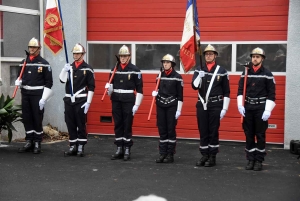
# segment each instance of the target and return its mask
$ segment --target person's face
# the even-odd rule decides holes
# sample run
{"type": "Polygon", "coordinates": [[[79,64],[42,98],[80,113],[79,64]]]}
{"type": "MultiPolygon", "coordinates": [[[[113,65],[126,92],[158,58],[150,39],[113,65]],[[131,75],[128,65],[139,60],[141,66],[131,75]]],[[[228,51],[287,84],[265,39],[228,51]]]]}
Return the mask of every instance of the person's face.
{"type": "Polygon", "coordinates": [[[73,53],[73,57],[75,61],[79,62],[83,60],[83,54],[81,53],[73,53]]]}
{"type": "Polygon", "coordinates": [[[172,63],[169,61],[163,61],[163,64],[164,70],[168,70],[172,67],[172,63]]]}
{"type": "Polygon", "coordinates": [[[252,55],[252,56],[251,60],[254,66],[256,66],[260,64],[263,60],[263,57],[260,55],[254,55],[256,54],[252,55]]]}
{"type": "Polygon", "coordinates": [[[35,56],[37,56],[40,52],[40,47],[35,47],[29,46],[28,48],[30,55],[35,56]]]}
{"type": "Polygon", "coordinates": [[[120,58],[121,64],[129,63],[127,62],[130,60],[130,56],[128,55],[121,55],[119,56],[120,58]]]}
{"type": "Polygon", "coordinates": [[[207,63],[211,63],[215,61],[216,55],[214,52],[210,51],[206,52],[205,53],[205,60],[207,63]]]}

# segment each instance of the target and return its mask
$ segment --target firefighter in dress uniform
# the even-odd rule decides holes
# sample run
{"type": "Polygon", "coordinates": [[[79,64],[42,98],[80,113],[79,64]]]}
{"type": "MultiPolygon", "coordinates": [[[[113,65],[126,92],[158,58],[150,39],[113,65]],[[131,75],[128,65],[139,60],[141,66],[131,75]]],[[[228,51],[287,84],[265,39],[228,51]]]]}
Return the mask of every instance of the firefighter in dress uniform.
{"type": "Polygon", "coordinates": [[[217,65],[216,60],[218,53],[214,46],[208,45],[205,49],[203,53],[206,63],[203,69],[198,68],[194,73],[192,81],[192,87],[194,90],[198,90],[198,101],[196,105],[197,111],[197,117],[198,127],[200,134],[200,144],[199,149],[202,157],[198,162],[197,160],[196,166],[200,166],[211,167],[216,165],[216,156],[219,150],[219,133],[220,121],[225,115],[228,109],[230,101],[229,94],[230,96],[229,76],[225,68],[217,65]]]}
{"type": "Polygon", "coordinates": [[[176,145],[176,130],[177,120],[181,114],[181,111],[183,103],[183,81],[182,76],[175,71],[174,68],[176,64],[175,59],[172,55],[168,54],[163,57],[161,61],[163,66],[163,71],[161,72],[160,83],[157,91],[152,91],[152,96],[156,98],[157,120],[157,124],[160,137],[159,144],[159,153],[160,155],[158,159],[156,159],[156,163],[170,163],[174,162],[174,157],[176,145]]]}
{"type": "MultiPolygon", "coordinates": [[[[111,96],[112,106],[112,113],[114,121],[115,142],[114,143],[117,147],[117,151],[112,155],[111,160],[122,159],[126,161],[130,159],[130,149],[133,144],[132,135],[132,130],[133,118],[139,107],[142,101],[143,97],[143,83],[141,71],[134,65],[130,62],[130,58],[131,54],[129,48],[124,45],[119,49],[120,62],[116,65],[117,69],[111,83],[112,84],[106,83],[105,88],[109,89],[107,94],[111,96]]],[[[110,77],[112,74],[110,72],[110,77]]]]}
{"type": "Polygon", "coordinates": [[[84,61],[83,57],[86,52],[83,46],[79,43],[77,43],[72,50],[74,61],[71,65],[67,63],[63,68],[59,76],[61,82],[65,83],[65,97],[63,98],[64,102],[65,110],[65,120],[69,134],[69,142],[70,148],[66,153],[65,151],[65,156],[76,156],[84,157],[84,147],[87,142],[86,121],[87,117],[87,113],[89,109],[94,94],[95,86],[94,71],[92,67],[84,61]]]}
{"type": "MultiPolygon", "coordinates": [[[[43,129],[42,124],[44,112],[44,107],[47,101],[51,97],[53,93],[51,89],[53,82],[52,73],[51,68],[48,62],[40,56],[41,47],[40,43],[36,38],[32,38],[28,44],[28,49],[29,53],[26,59],[26,65],[24,70],[23,75],[20,79],[15,81],[15,85],[21,87],[22,101],[22,116],[26,134],[25,138],[26,142],[24,146],[17,151],[20,153],[31,151],[36,154],[41,153],[41,143],[43,136],[43,129]]],[[[24,60],[18,65],[23,67],[24,60]]]]}
{"type": "Polygon", "coordinates": [[[268,127],[268,120],[275,105],[275,80],[272,73],[268,69],[264,68],[262,63],[265,58],[265,53],[263,49],[258,47],[253,49],[250,55],[251,59],[251,63],[247,64],[248,68],[248,73],[246,87],[246,91],[245,98],[243,97],[244,81],[245,75],[245,71],[243,72],[239,82],[237,98],[238,112],[244,117],[242,125],[246,136],[246,146],[245,150],[248,163],[245,169],[258,171],[262,170],[262,163],[266,154],[265,147],[266,131],[268,127]],[[256,138],[257,142],[255,145],[255,139],[256,138]]]}

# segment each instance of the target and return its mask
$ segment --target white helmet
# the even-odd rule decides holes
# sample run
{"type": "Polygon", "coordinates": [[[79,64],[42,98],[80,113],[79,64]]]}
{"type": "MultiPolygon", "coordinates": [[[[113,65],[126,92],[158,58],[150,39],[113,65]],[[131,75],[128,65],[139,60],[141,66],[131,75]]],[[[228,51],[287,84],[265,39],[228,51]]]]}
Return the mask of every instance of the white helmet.
{"type": "Polygon", "coordinates": [[[82,53],[82,54],[86,53],[85,50],[85,48],[79,43],[75,44],[75,45],[72,50],[72,53],[82,53]]]}

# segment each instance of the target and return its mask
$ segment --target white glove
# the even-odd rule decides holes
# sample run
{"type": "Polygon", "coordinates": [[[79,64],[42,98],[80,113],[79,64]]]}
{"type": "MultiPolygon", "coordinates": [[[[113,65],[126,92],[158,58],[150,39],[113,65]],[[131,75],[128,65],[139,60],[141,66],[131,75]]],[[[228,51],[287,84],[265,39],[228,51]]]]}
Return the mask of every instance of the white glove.
{"type": "Polygon", "coordinates": [[[245,110],[244,106],[240,105],[239,104],[238,109],[240,114],[244,117],[245,117],[245,110]]]}
{"type": "Polygon", "coordinates": [[[88,111],[90,106],[90,103],[87,102],[80,107],[83,108],[84,106],[84,114],[87,114],[88,111]]]}
{"type": "Polygon", "coordinates": [[[203,71],[199,71],[199,77],[201,78],[205,76],[205,72],[203,71]]]}
{"type": "Polygon", "coordinates": [[[178,119],[181,114],[181,111],[176,111],[175,118],[176,119],[178,119]]]}
{"type": "Polygon", "coordinates": [[[46,102],[46,100],[42,98],[41,100],[40,98],[39,104],[40,110],[43,110],[44,106],[46,102]]]}
{"type": "Polygon", "coordinates": [[[15,82],[15,86],[21,86],[22,84],[22,80],[18,80],[18,78],[15,82]]]}
{"type": "Polygon", "coordinates": [[[153,91],[152,94],[153,97],[155,97],[159,94],[158,93],[157,91],[153,91]]]}
{"type": "Polygon", "coordinates": [[[105,88],[106,89],[108,89],[107,94],[110,96],[113,92],[113,84],[106,83],[105,88]]]}
{"type": "Polygon", "coordinates": [[[263,121],[267,121],[271,115],[271,113],[272,112],[268,111],[265,110],[262,116],[262,119],[263,121]]]}
{"type": "Polygon", "coordinates": [[[68,63],[66,63],[63,69],[64,69],[65,72],[68,72],[71,68],[70,64],[68,63]]]}
{"type": "Polygon", "coordinates": [[[140,106],[134,105],[132,109],[132,111],[133,117],[137,111],[139,107],[140,106]]]}
{"type": "Polygon", "coordinates": [[[220,115],[220,120],[224,117],[227,111],[228,110],[222,109],[220,115]]]}

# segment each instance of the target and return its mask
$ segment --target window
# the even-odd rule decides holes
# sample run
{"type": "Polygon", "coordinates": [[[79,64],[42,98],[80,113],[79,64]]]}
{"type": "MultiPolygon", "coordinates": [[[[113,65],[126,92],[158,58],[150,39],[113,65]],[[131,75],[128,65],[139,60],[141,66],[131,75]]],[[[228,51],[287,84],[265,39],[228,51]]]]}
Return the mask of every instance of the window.
{"type": "Polygon", "coordinates": [[[122,45],[125,45],[132,49],[130,44],[92,44],[88,44],[88,62],[93,68],[94,69],[112,69],[115,65],[117,60],[116,59],[115,55],[119,56],[118,55],[119,49],[120,49],[122,45]]]}
{"type": "Polygon", "coordinates": [[[286,53],[287,45],[285,44],[237,44],[237,52],[236,67],[237,71],[243,71],[244,67],[242,65],[246,63],[247,62],[251,61],[250,54],[254,48],[258,47],[262,48],[265,52],[265,56],[266,56],[265,60],[263,61],[263,65],[272,72],[286,72],[286,53]]]}
{"type": "Polygon", "coordinates": [[[179,70],[180,66],[179,55],[180,44],[137,44],[136,47],[136,64],[140,70],[158,70],[162,67],[161,60],[165,54],[170,54],[175,57],[176,65],[175,70],[179,70]]]}
{"type": "MultiPolygon", "coordinates": [[[[266,58],[262,64],[272,72],[286,72],[286,50],[287,46],[286,43],[264,43],[243,44],[241,43],[208,43],[206,42],[201,44],[202,53],[208,44],[210,44],[214,46],[219,53],[216,59],[217,64],[225,68],[229,72],[239,72],[243,71],[243,66],[246,62],[251,61],[250,54],[254,48],[259,47],[263,49],[266,53],[266,58]],[[236,58],[236,60],[232,59],[236,58]]],[[[183,74],[183,69],[180,69],[180,60],[179,55],[180,43],[153,43],[149,44],[145,43],[137,43],[125,44],[132,50],[133,48],[136,52],[132,52],[132,63],[136,64],[140,70],[156,71],[159,70],[162,65],[161,60],[164,55],[169,54],[173,55],[176,61],[176,65],[175,69],[183,74]]],[[[125,43],[115,42],[118,44],[106,44],[88,43],[88,63],[95,69],[109,70],[113,68],[116,62],[116,59],[114,55],[118,55],[119,48],[125,43]]],[[[196,57],[196,67],[200,66],[200,56],[199,53],[196,57]]],[[[202,55],[202,63],[205,64],[205,57],[202,55]]],[[[191,71],[195,71],[194,67],[191,71]]]]}

